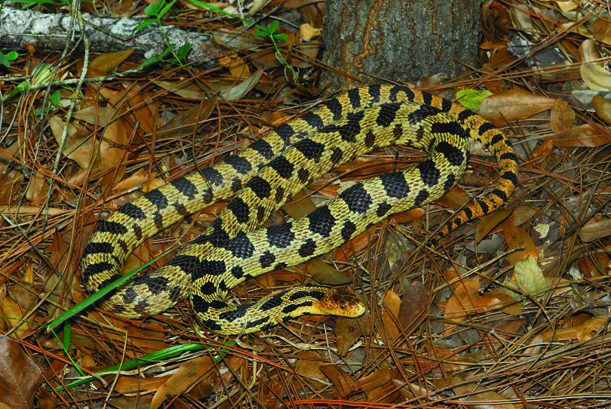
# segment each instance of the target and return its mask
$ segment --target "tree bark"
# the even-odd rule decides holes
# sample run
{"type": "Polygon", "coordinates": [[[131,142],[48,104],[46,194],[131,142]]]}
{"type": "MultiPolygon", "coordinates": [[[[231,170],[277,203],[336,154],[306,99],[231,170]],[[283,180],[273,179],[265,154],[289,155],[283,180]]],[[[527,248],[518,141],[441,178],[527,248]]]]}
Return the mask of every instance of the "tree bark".
{"type": "MultiPolygon", "coordinates": [[[[481,0],[327,0],[323,31],[323,40],[326,50],[324,59],[329,65],[358,79],[361,84],[379,82],[379,78],[402,81],[413,81],[423,76],[444,73],[449,77],[455,77],[468,69],[457,61],[473,66],[477,64],[480,11],[481,0]]],[[[360,84],[352,79],[334,73],[323,77],[323,83],[334,89],[346,89],[360,84]]]]}

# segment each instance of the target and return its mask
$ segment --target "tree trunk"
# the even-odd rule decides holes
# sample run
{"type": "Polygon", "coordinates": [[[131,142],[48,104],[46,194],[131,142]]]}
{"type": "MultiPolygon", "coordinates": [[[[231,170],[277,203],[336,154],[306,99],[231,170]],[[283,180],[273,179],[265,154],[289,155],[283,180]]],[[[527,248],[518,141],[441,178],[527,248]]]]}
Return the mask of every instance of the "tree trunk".
{"type": "MultiPolygon", "coordinates": [[[[477,65],[480,11],[481,0],[327,0],[323,34],[323,40],[326,50],[324,59],[329,65],[360,80],[360,84],[378,82],[375,77],[401,81],[413,81],[423,76],[443,73],[450,77],[455,77],[468,69],[460,61],[470,66],[477,65]]],[[[330,74],[323,78],[323,83],[334,89],[347,89],[359,84],[356,80],[335,74],[330,74]]]]}

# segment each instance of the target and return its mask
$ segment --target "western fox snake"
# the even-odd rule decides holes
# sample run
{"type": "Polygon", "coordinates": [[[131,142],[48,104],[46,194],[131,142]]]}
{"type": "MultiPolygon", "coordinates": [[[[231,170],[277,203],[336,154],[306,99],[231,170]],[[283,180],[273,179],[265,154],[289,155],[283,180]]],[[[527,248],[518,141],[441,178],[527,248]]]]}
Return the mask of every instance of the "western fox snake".
{"type": "Polygon", "coordinates": [[[123,264],[133,249],[147,238],[190,214],[221,200],[235,196],[222,213],[207,230],[161,268],[145,276],[136,278],[117,289],[101,307],[129,318],[137,318],[158,313],[189,297],[201,323],[208,329],[224,334],[249,333],[269,328],[280,321],[307,313],[352,316],[363,314],[364,306],[356,297],[324,287],[314,286],[297,287],[250,304],[235,306],[224,301],[229,290],[245,280],[264,273],[300,263],[329,251],[352,238],[389,215],[436,200],[455,185],[464,174],[469,154],[469,136],[482,142],[496,157],[500,174],[498,183],[488,196],[459,211],[433,240],[435,242],[461,224],[487,213],[504,203],[517,184],[517,159],[509,141],[493,124],[455,103],[406,87],[374,85],[353,90],[327,101],[300,117],[278,127],[240,152],[212,166],[173,181],[125,205],[99,224],[84,252],[82,260],[82,278],[88,291],[94,292],[118,278],[123,264]],[[406,144],[426,151],[430,157],[405,171],[386,174],[352,186],[311,214],[293,222],[256,230],[275,211],[306,184],[332,169],[368,151],[392,144],[406,144]]]}

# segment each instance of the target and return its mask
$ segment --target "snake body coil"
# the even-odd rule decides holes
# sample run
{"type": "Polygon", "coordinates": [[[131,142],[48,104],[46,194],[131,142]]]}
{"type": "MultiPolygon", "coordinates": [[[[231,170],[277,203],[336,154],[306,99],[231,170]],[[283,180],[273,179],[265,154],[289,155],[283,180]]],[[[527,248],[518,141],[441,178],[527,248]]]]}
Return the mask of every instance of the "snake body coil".
{"type": "Polygon", "coordinates": [[[300,263],[329,251],[359,234],[369,226],[395,213],[436,200],[455,185],[464,173],[469,157],[469,136],[480,141],[495,155],[500,171],[499,183],[489,195],[458,212],[432,241],[436,241],[461,224],[488,213],[505,202],[517,184],[517,159],[509,141],[496,127],[470,110],[427,93],[403,87],[376,85],[352,90],[277,128],[242,151],[215,165],[173,181],[125,205],[98,226],[84,252],[82,263],[83,281],[88,291],[94,292],[118,278],[121,267],[132,250],[147,238],[184,217],[217,201],[236,196],[209,228],[163,267],[146,276],[133,279],[115,291],[101,307],[129,318],[137,318],[158,313],[189,297],[201,323],[208,329],[224,334],[248,333],[268,328],[283,320],[307,313],[352,316],[361,315],[365,307],[357,298],[329,288],[316,286],[297,287],[251,304],[235,306],[224,302],[229,290],[245,280],[264,273],[300,263]],[[380,176],[352,186],[308,216],[287,224],[256,230],[275,211],[306,184],[334,168],[366,152],[392,144],[405,144],[427,151],[429,158],[407,170],[380,176]]]}

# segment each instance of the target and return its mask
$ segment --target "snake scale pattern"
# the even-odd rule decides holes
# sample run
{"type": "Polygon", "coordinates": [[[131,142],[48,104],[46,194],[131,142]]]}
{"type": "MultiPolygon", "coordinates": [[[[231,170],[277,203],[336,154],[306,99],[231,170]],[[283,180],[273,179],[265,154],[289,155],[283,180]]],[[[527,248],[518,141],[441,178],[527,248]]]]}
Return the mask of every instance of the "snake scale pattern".
{"type": "Polygon", "coordinates": [[[296,287],[249,304],[233,305],[224,301],[228,292],[238,284],[257,275],[295,265],[330,251],[392,214],[426,204],[439,198],[459,181],[467,166],[471,137],[480,141],[497,159],[500,174],[497,185],[488,195],[459,211],[431,241],[436,242],[453,229],[502,205],[516,186],[518,171],[517,158],[510,143],[502,132],[481,117],[455,103],[406,87],[373,85],[351,90],[280,126],[238,153],[216,164],[173,181],[125,205],[100,223],[85,249],[82,260],[82,280],[88,292],[94,292],[117,279],[128,255],[147,238],[183,218],[219,200],[233,198],[222,213],[203,233],[160,269],[125,283],[101,304],[103,308],[128,318],[140,318],[159,313],[187,297],[203,326],[221,334],[241,334],[267,329],[284,320],[306,314],[357,316],[364,312],[364,305],[357,297],[340,290],[319,286],[296,287]],[[283,225],[258,229],[273,213],[309,182],[366,152],[394,144],[404,144],[427,151],[429,158],[406,170],[380,176],[352,186],[309,215],[283,225]]]}

